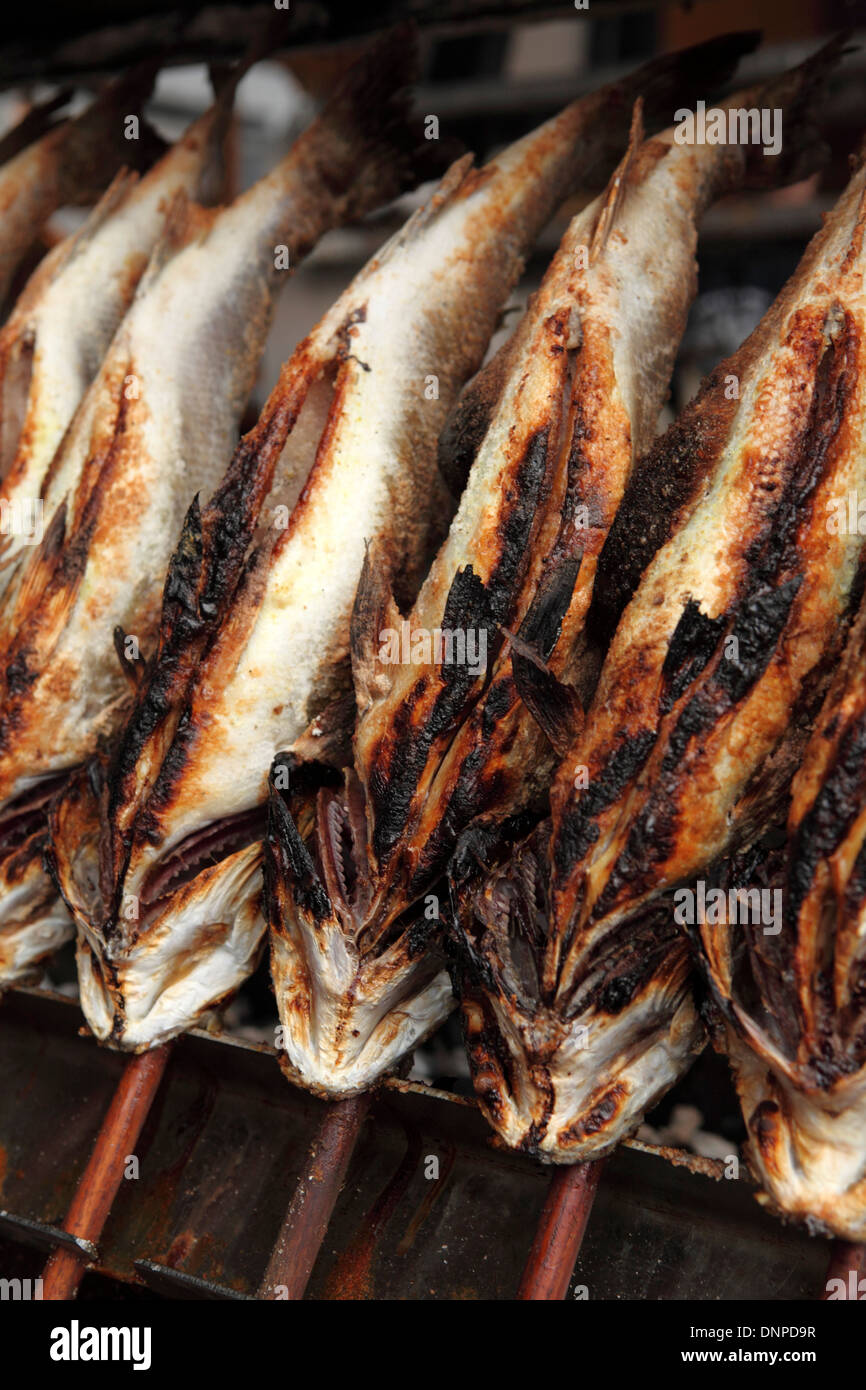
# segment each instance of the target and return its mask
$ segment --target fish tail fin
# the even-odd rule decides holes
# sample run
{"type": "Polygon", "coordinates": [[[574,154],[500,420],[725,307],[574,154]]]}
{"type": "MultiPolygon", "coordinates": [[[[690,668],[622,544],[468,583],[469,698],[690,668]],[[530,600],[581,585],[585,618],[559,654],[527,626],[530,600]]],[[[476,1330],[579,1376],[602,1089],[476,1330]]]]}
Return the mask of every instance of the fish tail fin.
{"type": "Polygon", "coordinates": [[[142,115],[142,109],[151,94],[161,61],[157,58],[140,64],[109,84],[80,115],[68,123],[65,139],[63,169],[64,201],[77,204],[88,203],[105,187],[106,175],[122,164],[142,171],[147,169],[167,150],[167,145],[142,115]]]}
{"type": "Polygon", "coordinates": [[[417,53],[414,29],[404,24],[382,35],[343,76],[314,123],[301,139],[315,157],[321,149],[328,186],[346,189],[343,205],[344,217],[358,217],[398,195],[407,188],[438,174],[456,153],[448,140],[426,140],[409,114],[410,86],[417,72],[417,53]]]}
{"type": "Polygon", "coordinates": [[[674,110],[723,86],[734,73],[741,58],[756,47],[762,35],[758,29],[723,35],[653,59],[611,86],[611,97],[618,103],[631,107],[638,96],[643,96],[645,121],[650,129],[669,124],[674,110]]]}
{"type": "Polygon", "coordinates": [[[726,104],[756,110],[773,114],[773,137],[769,144],[745,144],[747,159],[745,187],[755,189],[780,186],[802,180],[822,167],[830,153],[816,122],[829,80],[844,55],[850,51],[847,35],[840,33],[800,64],[759,87],[730,98],[726,104]],[[775,112],[780,112],[776,142],[775,112]]]}
{"type": "Polygon", "coordinates": [[[71,89],[67,88],[62,90],[45,102],[32,106],[25,116],[0,140],[0,165],[4,164],[48,133],[63,121],[63,117],[55,119],[60,109],[69,104],[72,94],[71,89]]]}
{"type": "Polygon", "coordinates": [[[377,700],[382,698],[391,687],[392,679],[388,666],[381,659],[381,633],[387,630],[399,630],[401,616],[394,599],[390,581],[390,568],[380,543],[372,542],[367,545],[364,562],[358,586],[351,620],[350,639],[353,680],[358,711],[361,715],[377,700]]]}

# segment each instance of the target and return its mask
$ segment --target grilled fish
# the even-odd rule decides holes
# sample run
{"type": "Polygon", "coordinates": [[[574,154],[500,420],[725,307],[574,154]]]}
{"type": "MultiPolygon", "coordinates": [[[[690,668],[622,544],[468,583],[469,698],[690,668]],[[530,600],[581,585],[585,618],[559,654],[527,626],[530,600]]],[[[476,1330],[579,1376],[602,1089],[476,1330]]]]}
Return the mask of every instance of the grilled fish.
{"type": "MultiPolygon", "coordinates": [[[[696,222],[709,200],[745,179],[749,162],[741,148],[675,146],[673,131],[643,144],[637,122],[626,154],[605,195],[574,220],[521,327],[466,397],[445,436],[445,448],[459,457],[474,452],[474,462],[456,517],[408,618],[403,617],[388,587],[389,557],[370,547],[353,616],[353,667],[357,708],[353,763],[340,794],[327,787],[320,795],[311,853],[274,786],[267,843],[273,970],[288,1056],[306,1083],[333,1095],[367,1086],[437,1024],[450,1004],[437,946],[440,881],[459,832],[474,815],[508,817],[524,809],[545,776],[541,736],[517,698],[505,633],[529,615],[534,596],[562,592],[562,565],[581,580],[567,616],[520,639],[561,638],[563,653],[574,644],[591,590],[593,561],[628,478],[634,454],[651,439],[693,290],[696,222]],[[633,315],[634,286],[641,285],[641,315],[633,315]]],[[[813,79],[799,75],[788,84],[801,105],[813,79]]]]}
{"type": "Polygon", "coordinates": [[[53,99],[23,119],[21,135],[11,131],[2,144],[9,151],[0,167],[0,304],[5,302],[16,271],[44,224],[60,206],[86,204],[99,196],[122,166],[147,169],[164,146],[139,114],[152,89],[157,69],[153,64],[144,64],[110,84],[77,118],[50,123],[58,103],[53,99]],[[129,118],[134,116],[137,126],[130,124],[129,118]]]}
{"type": "Polygon", "coordinates": [[[176,196],[183,192],[200,203],[216,202],[222,187],[222,148],[237,80],[247,68],[242,64],[213,107],[192,125],[184,137],[140,180],[132,170],[119,173],[80,231],[51,250],[32,276],[0,334],[0,542],[0,597],[6,588],[12,563],[23,546],[40,540],[37,523],[42,481],[83,394],[96,374],[115,331],[130,302],[176,196]]]}
{"type": "MultiPolygon", "coordinates": [[[[168,579],[159,651],[101,784],[81,778],[55,811],[53,837],[59,879],[79,924],[79,968],[85,1012],[96,1035],[124,1048],[145,1048],[183,1029],[238,985],[254,964],[262,939],[260,847],[268,770],[276,752],[292,744],[339,687],[349,648],[349,620],[366,541],[377,539],[410,592],[417,588],[440,517],[452,507],[436,463],[436,440],[449,405],[481,360],[501,305],[539,229],[592,162],[605,156],[630,87],[620,84],[575,105],[477,171],[468,157],[454,165],[429,201],[365,269],[288,361],[256,427],[244,440],[212,505],[191,511],[168,579]],[[123,918],[131,902],[138,920],[123,918]]],[[[297,970],[290,926],[275,935],[274,964],[278,994],[297,970]]],[[[656,65],[642,80],[670,93],[672,64],[656,65]]],[[[448,997],[447,980],[434,969],[437,1017],[448,997]]]]}
{"type": "Polygon", "coordinates": [[[866,1030],[863,1015],[866,823],[866,606],[862,604],[792,787],[786,848],[769,857],[761,849],[741,857],[726,873],[723,890],[740,884],[781,895],[781,920],[771,930],[748,919],[741,929],[705,922],[697,927],[701,960],[710,985],[709,1015],[711,1038],[730,1058],[748,1132],[747,1154],[752,1172],[764,1189],[758,1199],[786,1217],[803,1220],[812,1231],[862,1242],[866,1237],[866,1030]]]}
{"type": "Polygon", "coordinates": [[[132,678],[158,629],[162,586],[175,541],[193,495],[212,493],[233,453],[239,422],[264,345],[274,292],[326,229],[388,200],[414,179],[414,137],[406,121],[406,40],[399,34],[384,39],[351,70],[320,115],[273,171],[224,210],[204,210],[180,196],[129,308],[51,463],[41,490],[47,522],[43,544],[18,560],[0,617],[0,837],[8,856],[0,869],[0,980],[18,979],[61,935],[43,932],[46,911],[53,922],[59,911],[40,863],[46,835],[43,802],[121,721],[128,706],[126,668],[132,678]],[[116,627],[122,633],[120,662],[114,647],[116,627]]]}
{"type": "Polygon", "coordinates": [[[864,438],[864,173],[861,169],[805,254],[797,271],[745,345],[713,373],[681,418],[644,456],[618,537],[618,553],[647,546],[645,531],[668,524],[670,536],[651,559],[616,629],[586,721],[558,768],[551,795],[551,823],[475,891],[471,912],[462,907],[459,935],[465,948],[464,1018],[476,1082],[487,1116],[508,1142],[560,1163],[601,1156],[636,1125],[645,1109],[689,1062],[702,1034],[689,991],[686,941],[664,896],[736,847],[750,844],[784,797],[859,592],[863,538],[827,530],[827,504],[838,494],[866,486],[864,438]],[[648,508],[668,505],[664,520],[648,508]]]}

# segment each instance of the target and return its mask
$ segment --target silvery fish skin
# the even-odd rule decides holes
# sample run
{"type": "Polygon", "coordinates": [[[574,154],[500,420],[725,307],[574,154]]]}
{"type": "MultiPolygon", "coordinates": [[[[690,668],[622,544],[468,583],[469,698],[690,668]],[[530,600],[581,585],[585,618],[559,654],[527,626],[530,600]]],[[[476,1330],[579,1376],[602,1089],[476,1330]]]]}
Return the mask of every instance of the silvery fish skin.
{"type": "Polygon", "coordinates": [[[445,452],[475,458],[454,522],[407,620],[403,619],[390,593],[391,556],[371,545],[353,615],[353,669],[357,708],[352,761],[341,794],[327,787],[318,795],[314,828],[305,845],[274,776],[266,858],[274,976],[289,1068],[301,1083],[329,1095],[350,1094],[371,1084],[442,1020],[452,1003],[438,946],[439,882],[459,831],[469,817],[493,806],[513,813],[529,796],[527,769],[540,739],[530,719],[517,717],[501,630],[524,613],[562,516],[573,520],[575,458],[570,443],[580,435],[597,440],[598,497],[606,487],[613,507],[627,478],[635,446],[650,441],[693,289],[694,218],[716,192],[737,182],[743,161],[741,152],[672,152],[672,134],[642,145],[637,120],[628,153],[604,196],[574,220],[519,331],[475,383],[446,434],[445,452]],[[671,249],[649,297],[659,312],[631,320],[623,307],[630,286],[647,276],[647,253],[637,232],[654,218],[671,249]],[[482,633],[492,654],[492,681],[482,662],[438,663],[430,649],[431,633],[482,633]]]}
{"type": "Polygon", "coordinates": [[[18,149],[14,130],[1,145],[15,150],[0,167],[0,304],[5,302],[17,270],[47,220],[63,205],[87,203],[102,192],[122,166],[147,168],[162,144],[138,114],[153,88],[157,68],[147,63],[113,82],[77,117],[48,125],[57,103],[51,101],[21,122],[29,141],[18,149]],[[139,121],[137,137],[127,138],[129,116],[139,121]]]}
{"type": "Polygon", "coordinates": [[[214,202],[222,185],[222,144],[230,115],[235,83],[231,82],[216,103],[140,181],[133,171],[119,174],[78,233],[52,250],[33,274],[0,335],[0,598],[6,588],[12,565],[22,548],[41,539],[36,523],[43,478],[88,386],[96,375],[114,333],[129,304],[176,196],[183,193],[200,202],[214,202]]]}
{"type": "MultiPolygon", "coordinates": [[[[222,211],[204,210],[180,197],[129,308],[51,464],[43,486],[46,531],[42,545],[18,560],[0,615],[0,840],[8,856],[0,868],[0,982],[20,978],[66,931],[45,941],[45,898],[50,890],[41,863],[46,833],[44,811],[34,819],[31,808],[96,750],[98,740],[118,728],[128,708],[128,681],[115,647],[116,628],[123,656],[143,655],[158,633],[162,585],[189,502],[199,491],[209,497],[233,453],[240,419],[262,354],[275,290],[324,231],[391,198],[415,177],[402,80],[410,56],[400,35],[383,39],[351,69],[324,110],[271,173],[222,211]]],[[[134,680],[136,662],[126,664],[134,680]]]]}
{"type": "Polygon", "coordinates": [[[732,849],[751,843],[785,796],[859,592],[863,541],[858,535],[827,531],[828,508],[836,496],[866,488],[863,253],[864,173],[861,169],[809,247],[795,275],[743,347],[715,371],[683,415],[646,455],[619,514],[613,560],[647,544],[646,531],[669,524],[670,536],[650,561],[612,639],[583,732],[563,759],[552,787],[550,826],[477,890],[466,937],[473,956],[466,993],[467,1034],[482,1105],[503,1138],[558,1163],[599,1157],[633,1129],[647,1106],[688,1064],[701,1035],[689,988],[686,938],[675,939],[674,907],[665,896],[732,849]],[[512,1084],[501,1058],[507,1056],[525,1082],[512,1084]]]}
{"type": "MultiPolygon", "coordinates": [[[[268,770],[275,753],[294,742],[338,687],[348,654],[350,614],[367,538],[377,538],[411,589],[417,587],[438,522],[451,506],[436,465],[436,440],[449,405],[482,357],[499,309],[538,230],[594,158],[603,155],[626,88],[621,86],[573,107],[478,171],[467,158],[454,165],[428,203],[370,263],[287,363],[255,429],[243,442],[212,505],[192,510],[168,580],[159,650],[127,726],[98,787],[80,780],[55,812],[53,840],[59,878],[80,924],[79,966],[84,1008],[96,1036],[122,1048],[143,1049],[189,1026],[249,974],[262,940],[259,852],[268,770]],[[180,909],[197,934],[172,929],[180,909]]],[[[290,925],[275,931],[274,966],[279,995],[287,970],[294,972],[290,925]]],[[[447,979],[436,971],[437,1010],[447,1006],[447,979]]]]}
{"type": "Polygon", "coordinates": [[[700,959],[710,985],[709,1018],[712,1040],[730,1059],[748,1132],[747,1157],[753,1174],[763,1189],[757,1200],[786,1218],[803,1221],[810,1230],[858,1242],[866,1240],[866,1026],[862,1010],[866,929],[866,605],[862,605],[793,784],[786,847],[764,867],[756,850],[726,875],[733,884],[769,883],[769,892],[781,893],[782,915],[777,931],[750,924],[737,928],[705,922],[696,929],[700,959]]]}

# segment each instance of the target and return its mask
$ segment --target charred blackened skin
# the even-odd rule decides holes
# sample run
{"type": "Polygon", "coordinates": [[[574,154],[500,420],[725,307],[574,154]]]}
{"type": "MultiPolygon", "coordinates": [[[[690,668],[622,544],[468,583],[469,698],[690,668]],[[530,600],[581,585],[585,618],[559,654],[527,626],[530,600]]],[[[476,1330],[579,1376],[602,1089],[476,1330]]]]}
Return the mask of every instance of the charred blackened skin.
{"type": "Polygon", "coordinates": [[[274,787],[272,774],[269,798],[267,832],[265,837],[263,867],[266,880],[266,900],[272,903],[278,902],[276,887],[279,877],[279,867],[273,857],[279,852],[283,860],[283,866],[292,877],[294,898],[300,908],[321,923],[333,915],[331,902],[280,791],[274,787]]]}
{"type": "Polygon", "coordinates": [[[726,624],[725,614],[713,619],[703,614],[698,604],[690,598],[684,608],[670,641],[662,668],[662,678],[666,685],[658,705],[662,714],[667,714],[693,681],[708,665],[726,624]]]}
{"type": "Polygon", "coordinates": [[[775,650],[790,613],[791,606],[803,579],[799,575],[777,589],[749,595],[742,603],[734,617],[730,635],[736,640],[736,656],[721,658],[707,682],[684,707],[670,736],[661,767],[662,776],[676,772],[690,742],[713,726],[725,710],[742,701],[764,673],[775,650]]]}
{"type": "Polygon", "coordinates": [[[514,484],[517,499],[501,524],[499,532],[501,543],[499,560],[486,586],[494,622],[499,623],[506,621],[508,605],[512,598],[520,572],[527,563],[528,545],[533,522],[538,510],[540,495],[546,472],[549,427],[546,425],[531,436],[514,484]]]}
{"type": "Polygon", "coordinates": [[[721,365],[707,378],[698,398],[638,462],[600,554],[591,605],[587,617],[587,630],[591,643],[606,646],[653,555],[671,536],[679,509],[696,494],[701,482],[715,463],[739,403],[735,400],[722,404],[725,373],[733,370],[733,359],[721,365]]]}
{"type": "Polygon", "coordinates": [[[600,814],[615,802],[626,785],[643,767],[655,742],[655,730],[645,730],[627,740],[616,749],[608,760],[600,776],[594,778],[563,818],[554,850],[554,865],[557,878],[561,881],[566,878],[572,866],[583,858],[598,837],[598,826],[594,823],[600,814]]]}
{"type": "Polygon", "coordinates": [[[863,793],[866,786],[866,720],[862,719],[842,737],[833,768],[799,827],[792,853],[792,866],[789,878],[790,897],[788,907],[791,919],[795,920],[811,887],[818,864],[823,860],[828,860],[847,835],[863,804],[863,793]]]}
{"type": "MultiPolygon", "coordinates": [[[[453,720],[455,707],[459,710],[474,679],[467,667],[454,664],[438,669],[443,687],[422,730],[417,728],[413,719],[415,699],[421,694],[419,687],[397,712],[393,728],[378,749],[369,783],[369,792],[374,811],[373,851],[378,863],[383,864],[402,835],[416,788],[434,742],[453,720]],[[385,775],[376,765],[387,765],[393,760],[385,775]]],[[[468,566],[455,575],[444,610],[443,628],[483,628],[490,636],[493,631],[492,615],[484,582],[468,566]]]]}
{"type": "Polygon", "coordinates": [[[721,658],[707,682],[684,706],[670,734],[661,766],[657,787],[633,822],[625,844],[612,869],[595,909],[599,914],[610,910],[624,886],[645,877],[651,864],[663,862],[673,850],[676,831],[676,796],[670,782],[681,774],[681,764],[690,743],[715,727],[720,719],[751,690],[763,674],[776,649],[802,579],[799,575],[777,589],[747,596],[735,617],[732,634],[737,640],[737,658],[721,658]]]}

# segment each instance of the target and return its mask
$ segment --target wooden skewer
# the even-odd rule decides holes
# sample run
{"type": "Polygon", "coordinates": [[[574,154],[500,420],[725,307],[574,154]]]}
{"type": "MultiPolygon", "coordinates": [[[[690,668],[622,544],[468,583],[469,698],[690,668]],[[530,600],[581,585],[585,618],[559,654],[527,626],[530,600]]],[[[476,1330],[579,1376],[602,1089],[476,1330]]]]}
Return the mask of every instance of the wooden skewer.
{"type": "Polygon", "coordinates": [[[565,1298],[594,1200],[602,1167],[600,1161],[559,1167],[552,1178],[517,1295],[519,1301],[557,1301],[565,1298]]]}
{"type": "Polygon", "coordinates": [[[821,1302],[830,1298],[829,1284],[832,1279],[842,1279],[846,1292],[841,1296],[845,1299],[859,1299],[859,1280],[864,1268],[864,1256],[866,1256],[866,1245],[853,1243],[841,1240],[836,1240],[832,1243],[830,1260],[827,1271],[824,1290],[821,1295],[821,1302]],[[850,1277],[854,1273],[854,1280],[850,1277]]]}
{"type": "MultiPolygon", "coordinates": [[[[94,1244],[98,1242],[121,1182],[127,1157],[133,1151],[163,1076],[172,1048],[171,1042],[147,1052],[130,1058],[125,1067],[95,1142],[90,1158],[76,1190],[63,1229],[94,1244]]],[[[48,1259],[43,1276],[42,1296],[44,1300],[62,1301],[75,1298],[86,1267],[86,1255],[59,1246],[48,1259]]]]}
{"type": "Polygon", "coordinates": [[[263,1300],[285,1299],[298,1300],[302,1299],[319,1252],[354,1150],[370,1105],[370,1096],[366,1093],[346,1100],[331,1102],[312,1142],[304,1171],[297,1185],[272,1252],[258,1295],[263,1300]]]}

